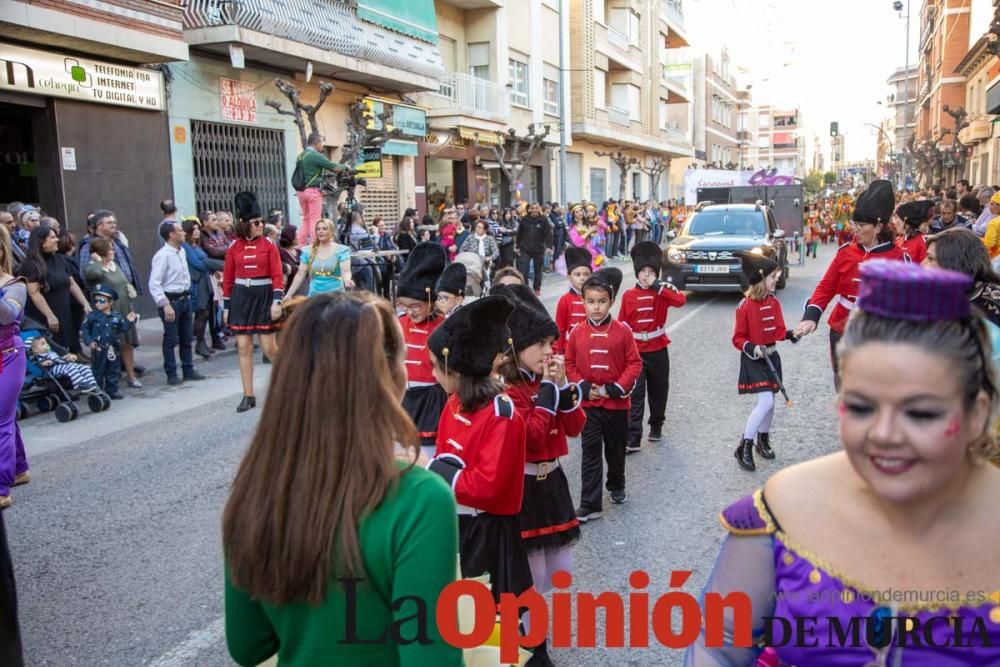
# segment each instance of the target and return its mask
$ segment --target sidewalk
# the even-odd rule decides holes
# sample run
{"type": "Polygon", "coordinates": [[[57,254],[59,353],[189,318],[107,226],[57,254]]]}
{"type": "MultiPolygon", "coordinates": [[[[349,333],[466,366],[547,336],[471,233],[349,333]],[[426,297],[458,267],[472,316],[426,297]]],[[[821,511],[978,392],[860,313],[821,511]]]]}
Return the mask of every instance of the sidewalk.
{"type": "MultiPolygon", "coordinates": [[[[162,351],[163,327],[161,320],[157,317],[151,318],[141,318],[136,326],[139,336],[140,345],[135,350],[135,363],[145,368],[147,373],[161,371],[163,367],[163,355],[162,351]]],[[[223,357],[236,352],[235,339],[231,338],[226,343],[227,351],[217,351],[213,358],[223,357]]],[[[196,362],[201,358],[196,355],[196,362]]],[[[208,336],[206,331],[206,340],[208,336]]]]}

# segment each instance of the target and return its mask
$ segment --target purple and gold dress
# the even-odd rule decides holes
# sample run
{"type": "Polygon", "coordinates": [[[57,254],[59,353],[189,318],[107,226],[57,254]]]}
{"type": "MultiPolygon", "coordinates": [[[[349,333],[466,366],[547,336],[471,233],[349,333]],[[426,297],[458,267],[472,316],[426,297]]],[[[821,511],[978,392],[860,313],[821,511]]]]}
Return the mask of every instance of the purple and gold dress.
{"type": "Polygon", "coordinates": [[[26,368],[26,358],[24,346],[20,336],[20,326],[24,313],[24,304],[27,298],[26,285],[21,281],[12,281],[0,287],[0,365],[0,431],[0,496],[8,496],[16,475],[26,472],[28,468],[24,446],[16,418],[18,398],[24,380],[26,368]]]}
{"type": "Polygon", "coordinates": [[[1000,665],[1000,564],[997,568],[997,589],[962,597],[943,591],[940,600],[928,600],[929,594],[880,591],[848,577],[789,539],[769,510],[762,489],[728,506],[719,517],[728,534],[704,592],[726,594],[740,590],[751,597],[754,647],[732,647],[733,619],[726,615],[724,647],[706,647],[704,632],[686,654],[685,666],[727,666],[780,665],[784,667],[946,667],[1000,665]]]}

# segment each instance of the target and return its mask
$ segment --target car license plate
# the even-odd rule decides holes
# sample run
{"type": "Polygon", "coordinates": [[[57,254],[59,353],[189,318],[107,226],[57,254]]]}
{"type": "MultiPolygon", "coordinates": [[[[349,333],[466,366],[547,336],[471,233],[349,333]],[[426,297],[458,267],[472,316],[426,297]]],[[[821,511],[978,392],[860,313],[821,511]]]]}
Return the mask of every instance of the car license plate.
{"type": "Polygon", "coordinates": [[[729,273],[731,268],[727,265],[708,265],[700,264],[696,266],[696,273],[729,273]]]}

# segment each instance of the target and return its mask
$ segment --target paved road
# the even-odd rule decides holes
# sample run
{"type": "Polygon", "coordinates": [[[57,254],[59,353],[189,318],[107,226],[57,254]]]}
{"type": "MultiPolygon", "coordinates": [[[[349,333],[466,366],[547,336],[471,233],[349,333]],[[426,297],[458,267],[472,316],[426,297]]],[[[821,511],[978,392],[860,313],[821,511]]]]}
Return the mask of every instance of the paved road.
{"type": "MultiPolygon", "coordinates": [[[[199,363],[210,380],[170,389],[156,378],[102,415],[85,414],[69,425],[42,414],[22,422],[35,481],[14,491],[15,505],[5,513],[15,561],[27,655],[30,665],[214,666],[230,664],[223,641],[219,520],[227,490],[259,413],[235,414],[240,391],[234,356],[199,363]]],[[[723,535],[715,515],[725,504],[755,489],[777,468],[836,449],[832,378],[827,360],[825,331],[781,352],[795,407],[778,406],[772,437],[779,458],[751,474],[737,469],[732,453],[753,400],[736,396],[737,354],[729,342],[738,295],[691,295],[687,307],[670,313],[672,382],[664,442],[627,458],[629,504],[606,507],[605,518],[586,526],[576,553],[576,590],[629,592],[627,577],[633,569],[644,569],[651,575],[650,596],[665,592],[671,569],[693,569],[686,590],[696,594],[706,578],[723,535]]],[[[680,654],[657,647],[648,649],[598,649],[555,651],[553,656],[563,665],[677,665],[680,654]]],[[[834,251],[833,245],[820,251],[825,256],[794,272],[780,297],[790,324],[834,251]]],[[[565,287],[563,279],[547,277],[543,299],[552,309],[565,287]]],[[[572,445],[566,465],[574,496],[579,492],[578,449],[572,445]]]]}

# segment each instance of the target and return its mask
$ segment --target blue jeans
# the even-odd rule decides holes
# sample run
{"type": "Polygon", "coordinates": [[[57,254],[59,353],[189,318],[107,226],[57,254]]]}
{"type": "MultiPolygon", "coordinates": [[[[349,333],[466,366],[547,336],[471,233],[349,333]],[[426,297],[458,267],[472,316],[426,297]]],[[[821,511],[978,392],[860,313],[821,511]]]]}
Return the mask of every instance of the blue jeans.
{"type": "Polygon", "coordinates": [[[168,322],[165,318],[163,307],[158,310],[164,329],[162,348],[164,363],[164,370],[168,378],[177,376],[177,366],[173,348],[179,345],[180,359],[184,376],[188,376],[194,372],[192,351],[193,331],[193,316],[192,305],[190,297],[186,295],[179,298],[170,298],[170,306],[174,309],[175,316],[173,322],[168,322]]]}

